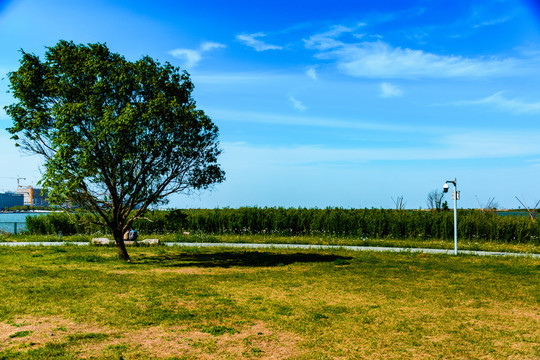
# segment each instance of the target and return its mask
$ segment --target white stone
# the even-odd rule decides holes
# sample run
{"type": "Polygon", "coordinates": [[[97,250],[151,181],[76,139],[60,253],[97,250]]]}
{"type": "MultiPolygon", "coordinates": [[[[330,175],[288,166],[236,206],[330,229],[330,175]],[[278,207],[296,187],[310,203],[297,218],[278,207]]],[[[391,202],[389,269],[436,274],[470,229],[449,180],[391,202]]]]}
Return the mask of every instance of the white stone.
{"type": "Polygon", "coordinates": [[[158,245],[160,244],[160,240],[158,239],[145,239],[140,241],[141,244],[152,245],[158,245]]]}
{"type": "Polygon", "coordinates": [[[108,245],[113,241],[107,238],[93,238],[91,241],[92,244],[95,245],[108,245]]]}

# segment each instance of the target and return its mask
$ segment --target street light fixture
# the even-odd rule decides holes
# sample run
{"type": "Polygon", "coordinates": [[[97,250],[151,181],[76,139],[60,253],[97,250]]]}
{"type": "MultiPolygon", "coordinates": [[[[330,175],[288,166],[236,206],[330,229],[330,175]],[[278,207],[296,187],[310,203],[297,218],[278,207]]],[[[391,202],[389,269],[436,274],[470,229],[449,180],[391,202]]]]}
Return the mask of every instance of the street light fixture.
{"type": "Polygon", "coordinates": [[[454,202],[454,252],[456,256],[458,254],[457,245],[457,201],[459,198],[459,193],[457,190],[457,182],[455,177],[454,180],[450,180],[445,182],[443,186],[443,193],[447,193],[449,189],[449,187],[448,183],[452,183],[454,186],[454,191],[452,195],[454,202]]]}

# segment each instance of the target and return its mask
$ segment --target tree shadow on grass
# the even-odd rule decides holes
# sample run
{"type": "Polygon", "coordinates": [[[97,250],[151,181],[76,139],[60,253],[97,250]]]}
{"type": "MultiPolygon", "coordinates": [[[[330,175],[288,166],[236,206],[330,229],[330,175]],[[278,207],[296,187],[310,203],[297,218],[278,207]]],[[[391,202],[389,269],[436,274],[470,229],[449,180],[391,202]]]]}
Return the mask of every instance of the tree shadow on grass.
{"type": "Polygon", "coordinates": [[[345,265],[353,257],[348,257],[328,254],[302,253],[281,254],[268,252],[250,251],[240,252],[237,251],[233,252],[197,253],[167,254],[148,256],[137,260],[136,263],[153,264],[163,267],[197,267],[206,268],[219,267],[223,268],[236,267],[267,267],[282,266],[297,263],[312,263],[333,262],[340,265],[345,265]]]}

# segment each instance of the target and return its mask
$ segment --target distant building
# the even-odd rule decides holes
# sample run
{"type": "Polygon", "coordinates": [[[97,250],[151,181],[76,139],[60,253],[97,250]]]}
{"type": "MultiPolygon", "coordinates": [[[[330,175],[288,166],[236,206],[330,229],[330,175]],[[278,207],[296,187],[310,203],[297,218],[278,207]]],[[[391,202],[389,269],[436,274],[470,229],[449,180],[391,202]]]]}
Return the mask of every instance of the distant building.
{"type": "Polygon", "coordinates": [[[10,192],[6,192],[4,193],[0,193],[0,210],[5,210],[15,206],[20,206],[24,205],[24,195],[22,194],[10,192]]]}
{"type": "Polygon", "coordinates": [[[31,206],[48,206],[48,203],[46,199],[47,195],[43,189],[38,188],[34,188],[30,186],[24,186],[17,189],[16,193],[24,196],[24,205],[31,206]]]}

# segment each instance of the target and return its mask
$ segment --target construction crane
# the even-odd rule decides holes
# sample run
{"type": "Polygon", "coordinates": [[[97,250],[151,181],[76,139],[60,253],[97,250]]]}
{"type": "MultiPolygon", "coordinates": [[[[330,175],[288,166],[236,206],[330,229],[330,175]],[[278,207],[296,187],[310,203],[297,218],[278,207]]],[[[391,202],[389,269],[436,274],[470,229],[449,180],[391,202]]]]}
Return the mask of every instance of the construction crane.
{"type": "Polygon", "coordinates": [[[21,186],[20,184],[20,180],[26,180],[26,178],[17,177],[17,188],[20,188],[21,186]]]}
{"type": "Polygon", "coordinates": [[[21,188],[22,186],[20,184],[20,180],[26,180],[26,178],[23,178],[19,176],[15,177],[0,177],[0,178],[7,179],[16,179],[17,181],[17,188],[21,188]]]}
{"type": "Polygon", "coordinates": [[[34,190],[32,186],[22,186],[20,182],[22,181],[20,180],[26,180],[26,178],[23,178],[19,176],[15,177],[0,177],[0,179],[16,179],[17,181],[17,188],[16,193],[21,193],[19,190],[22,190],[22,193],[24,196],[24,203],[32,205],[34,200],[34,190]],[[26,192],[25,190],[21,189],[26,189],[26,192]]]}

